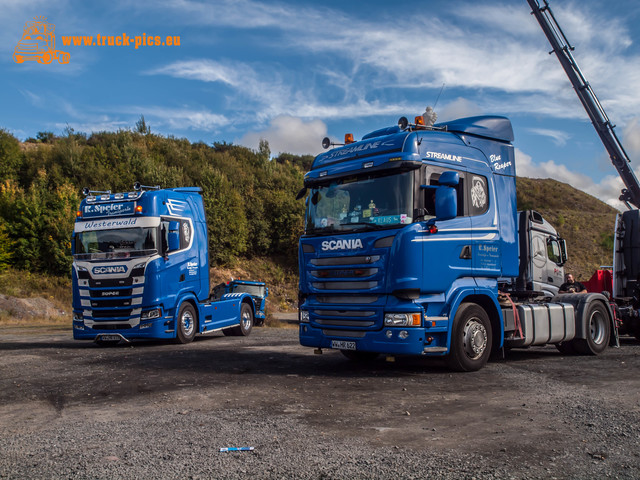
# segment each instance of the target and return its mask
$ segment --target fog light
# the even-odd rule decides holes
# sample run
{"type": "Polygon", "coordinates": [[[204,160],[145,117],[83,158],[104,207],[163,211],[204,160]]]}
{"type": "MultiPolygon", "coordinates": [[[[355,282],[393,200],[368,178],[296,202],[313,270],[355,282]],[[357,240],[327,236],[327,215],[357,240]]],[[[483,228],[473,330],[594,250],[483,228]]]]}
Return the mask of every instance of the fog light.
{"type": "Polygon", "coordinates": [[[76,329],[79,330],[83,330],[85,329],[83,325],[81,324],[75,324],[75,322],[73,326],[75,330],[76,329]]]}
{"type": "Polygon", "coordinates": [[[147,311],[142,312],[141,317],[141,319],[152,319],[161,317],[162,311],[160,307],[147,311]]]}
{"type": "Polygon", "coordinates": [[[141,323],[139,328],[140,330],[148,328],[152,326],[152,323],[143,323],[142,325],[141,323]]]}
{"type": "Polygon", "coordinates": [[[400,331],[398,335],[400,339],[404,339],[408,338],[409,335],[407,331],[403,330],[401,331],[400,331]]]}
{"type": "Polygon", "coordinates": [[[393,334],[391,330],[387,330],[385,333],[386,337],[390,339],[391,338],[393,334]]]}

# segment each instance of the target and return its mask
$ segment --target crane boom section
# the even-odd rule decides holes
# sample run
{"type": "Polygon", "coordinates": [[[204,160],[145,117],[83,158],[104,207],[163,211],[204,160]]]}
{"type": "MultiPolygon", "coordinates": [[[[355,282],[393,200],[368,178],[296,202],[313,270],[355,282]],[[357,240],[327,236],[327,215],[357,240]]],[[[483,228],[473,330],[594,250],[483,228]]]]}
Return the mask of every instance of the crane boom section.
{"type": "Polygon", "coordinates": [[[620,141],[615,133],[614,128],[591,86],[586,80],[571,53],[573,49],[555,18],[548,4],[547,0],[543,0],[544,6],[541,6],[538,0],[527,0],[536,18],[552,47],[552,52],[555,53],[567,75],[611,159],[626,187],[621,193],[620,200],[635,207],[640,208],[640,184],[630,165],[630,161],[620,141]]]}

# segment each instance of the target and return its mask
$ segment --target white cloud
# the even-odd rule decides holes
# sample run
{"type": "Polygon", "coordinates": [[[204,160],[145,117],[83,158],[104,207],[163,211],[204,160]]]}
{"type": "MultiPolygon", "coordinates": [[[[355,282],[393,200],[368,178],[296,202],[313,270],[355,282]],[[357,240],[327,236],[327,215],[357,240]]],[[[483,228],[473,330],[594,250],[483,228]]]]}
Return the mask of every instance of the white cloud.
{"type": "Polygon", "coordinates": [[[238,88],[242,87],[242,79],[248,77],[253,79],[256,73],[248,66],[238,63],[234,63],[234,65],[226,65],[222,63],[207,59],[200,60],[180,61],[146,72],[149,74],[164,74],[179,78],[198,80],[206,82],[221,82],[238,88]]]}
{"type": "Polygon", "coordinates": [[[81,132],[89,134],[102,131],[115,132],[121,129],[126,129],[132,126],[129,122],[119,120],[106,116],[102,116],[91,121],[74,121],[63,123],[59,122],[54,124],[57,133],[62,134],[68,126],[76,132],[81,132]]]}
{"type": "MultiPolygon", "coordinates": [[[[628,155],[632,157],[640,157],[640,128],[639,119],[636,117],[631,120],[626,126],[623,132],[624,145],[628,155]]],[[[640,163],[640,158],[631,158],[632,162],[636,163],[636,162],[640,163]]]]}
{"type": "Polygon", "coordinates": [[[438,115],[438,121],[444,121],[479,115],[483,113],[482,108],[476,103],[464,98],[458,97],[453,101],[445,105],[440,109],[436,107],[436,112],[438,115]]]}
{"type": "Polygon", "coordinates": [[[225,116],[211,112],[205,109],[197,110],[189,108],[169,108],[156,106],[138,107],[129,107],[125,110],[131,114],[144,115],[146,123],[151,127],[153,132],[154,126],[168,127],[173,130],[186,130],[190,129],[195,130],[214,131],[222,126],[226,125],[230,122],[225,116]]]}
{"type": "Polygon", "coordinates": [[[318,154],[321,150],[321,141],[327,134],[327,127],[325,123],[320,120],[313,120],[305,122],[300,118],[282,115],[273,119],[270,124],[265,130],[246,133],[237,143],[253,149],[258,149],[260,139],[267,140],[273,154],[284,153],[301,154],[318,154]]]}
{"type": "Polygon", "coordinates": [[[39,107],[43,106],[43,100],[41,96],[34,93],[26,89],[18,89],[19,92],[26,98],[28,102],[34,106],[39,106],[39,107]]]}
{"type": "Polygon", "coordinates": [[[571,136],[566,132],[558,130],[538,128],[529,128],[528,131],[537,135],[543,136],[551,138],[555,145],[560,146],[566,145],[567,141],[571,136]]]}

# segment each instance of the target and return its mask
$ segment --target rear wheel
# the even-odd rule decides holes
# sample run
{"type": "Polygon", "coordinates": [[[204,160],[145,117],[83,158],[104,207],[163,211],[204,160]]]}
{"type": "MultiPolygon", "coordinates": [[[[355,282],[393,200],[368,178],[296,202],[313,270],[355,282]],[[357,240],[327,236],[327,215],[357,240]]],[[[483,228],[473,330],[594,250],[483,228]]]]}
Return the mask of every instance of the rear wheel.
{"type": "Polygon", "coordinates": [[[190,343],[195,337],[197,321],[197,316],[194,308],[192,304],[188,302],[184,302],[181,306],[178,314],[176,338],[178,342],[183,344],[190,343]]]}
{"type": "Polygon", "coordinates": [[[250,305],[245,302],[241,304],[240,319],[240,325],[227,329],[223,330],[224,335],[229,336],[248,336],[251,332],[253,325],[253,311],[250,305]]]}
{"type": "Polygon", "coordinates": [[[447,366],[451,369],[457,371],[475,371],[481,369],[488,361],[492,348],[492,332],[489,318],[485,310],[477,304],[468,303],[460,306],[454,317],[450,352],[446,359],[447,366]]]}
{"type": "Polygon", "coordinates": [[[596,355],[601,353],[608,347],[610,336],[610,325],[609,316],[603,304],[599,302],[595,301],[588,306],[586,324],[586,339],[575,339],[573,343],[578,352],[587,355],[596,355]]]}

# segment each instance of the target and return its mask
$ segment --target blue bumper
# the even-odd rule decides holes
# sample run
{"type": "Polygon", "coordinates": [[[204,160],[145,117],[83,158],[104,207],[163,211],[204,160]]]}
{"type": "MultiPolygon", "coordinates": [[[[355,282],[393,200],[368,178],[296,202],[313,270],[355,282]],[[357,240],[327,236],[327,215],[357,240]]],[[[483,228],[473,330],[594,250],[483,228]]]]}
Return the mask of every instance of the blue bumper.
{"type": "Polygon", "coordinates": [[[133,339],[168,339],[175,338],[174,322],[172,318],[163,317],[145,321],[134,327],[122,329],[102,328],[98,324],[94,324],[93,328],[85,326],[84,323],[76,320],[73,321],[73,336],[75,340],[95,340],[98,335],[105,334],[119,334],[128,340],[133,339]],[[164,324],[170,319],[169,325],[164,324]]]}
{"type": "Polygon", "coordinates": [[[341,348],[341,342],[354,342],[356,351],[365,351],[396,355],[420,355],[441,356],[446,354],[446,332],[431,332],[421,327],[387,327],[377,331],[362,331],[357,338],[351,336],[325,335],[322,329],[314,327],[307,323],[301,323],[299,329],[299,337],[301,345],[318,348],[341,348]]]}

